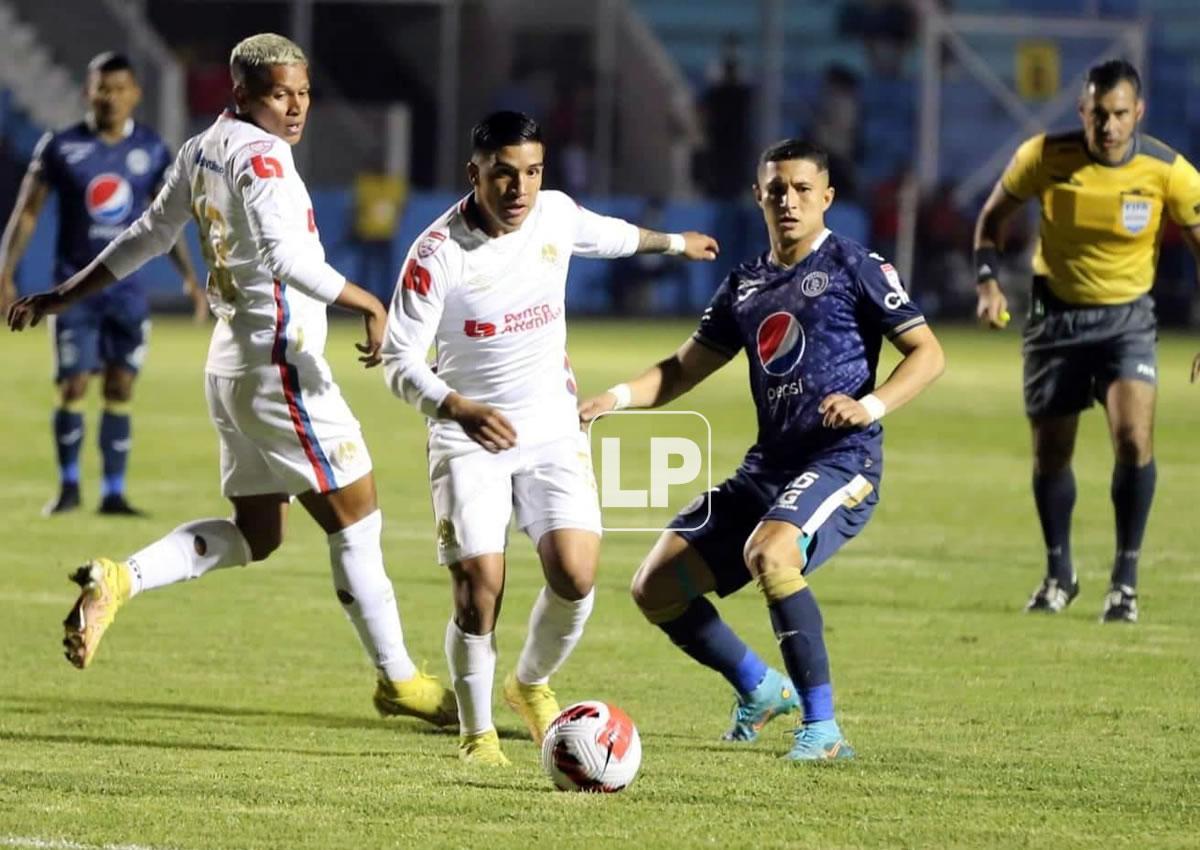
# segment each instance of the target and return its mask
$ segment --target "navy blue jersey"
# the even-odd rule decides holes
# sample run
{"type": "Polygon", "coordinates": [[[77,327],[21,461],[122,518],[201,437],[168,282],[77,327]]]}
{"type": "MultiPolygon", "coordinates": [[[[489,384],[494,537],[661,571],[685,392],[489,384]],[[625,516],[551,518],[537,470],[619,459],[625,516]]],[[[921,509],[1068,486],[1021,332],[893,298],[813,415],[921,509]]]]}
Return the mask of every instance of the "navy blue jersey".
{"type": "Polygon", "coordinates": [[[879,423],[857,430],[824,428],[818,406],[827,395],[838,393],[858,399],[873,390],[882,337],[892,338],[926,322],[922,314],[911,301],[892,265],[860,244],[827,231],[810,254],[790,270],[773,264],[768,253],[734,268],[720,286],[702,317],[694,339],[731,358],[741,349],[747,353],[752,394],[757,408],[758,437],[745,462],[751,466],[793,467],[818,454],[859,447],[877,453],[882,432],[879,423]]]}
{"type": "Polygon", "coordinates": [[[58,132],[47,133],[37,145],[29,171],[44,181],[58,196],[59,218],[56,252],[56,274],[60,280],[74,274],[94,259],[104,247],[140,216],[153,199],[172,157],[164,142],[149,128],[131,121],[123,139],[113,144],[105,143],[85,121],[58,132]]]}

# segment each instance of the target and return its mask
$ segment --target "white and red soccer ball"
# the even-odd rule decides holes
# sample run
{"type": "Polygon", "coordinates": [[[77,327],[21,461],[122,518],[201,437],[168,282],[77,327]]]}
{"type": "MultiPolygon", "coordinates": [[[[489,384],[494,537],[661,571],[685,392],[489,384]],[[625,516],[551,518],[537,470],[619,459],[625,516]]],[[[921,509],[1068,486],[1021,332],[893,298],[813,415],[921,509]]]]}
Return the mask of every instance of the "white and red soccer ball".
{"type": "Polygon", "coordinates": [[[642,751],[637,729],[627,714],[616,706],[600,701],[583,701],[567,707],[552,721],[543,740],[541,758],[543,768],[559,790],[610,793],[622,790],[632,783],[640,767],[642,751]]]}

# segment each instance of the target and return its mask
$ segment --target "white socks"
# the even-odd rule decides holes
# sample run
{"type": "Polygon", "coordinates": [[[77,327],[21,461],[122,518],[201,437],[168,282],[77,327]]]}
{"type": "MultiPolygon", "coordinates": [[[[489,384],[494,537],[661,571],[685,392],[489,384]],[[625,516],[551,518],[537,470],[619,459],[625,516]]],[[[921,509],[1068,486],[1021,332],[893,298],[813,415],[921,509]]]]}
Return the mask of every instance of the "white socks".
{"type": "Polygon", "coordinates": [[[202,519],[183,524],[164,537],[132,555],[127,560],[131,575],[131,595],[183,581],[198,578],[211,570],[248,564],[251,559],[249,546],[237,526],[229,519],[202,519]]]}
{"type": "Polygon", "coordinates": [[[527,638],[516,667],[517,679],[524,684],[545,684],[551,675],[559,669],[580,640],[584,626],[594,607],[594,589],[580,600],[572,601],[560,597],[547,587],[543,587],[531,610],[527,638]]]}
{"type": "Polygon", "coordinates": [[[382,523],[381,512],[377,510],[368,516],[328,537],[333,580],[337,596],[374,664],[393,681],[404,681],[415,675],[416,669],[407,652],[393,587],[385,571],[380,541],[382,523]]]}
{"type": "Polygon", "coordinates": [[[493,728],[492,709],[492,694],[497,656],[494,632],[484,635],[467,634],[451,619],[447,626],[445,637],[445,651],[453,687],[458,703],[460,734],[464,736],[478,734],[493,728]]]}

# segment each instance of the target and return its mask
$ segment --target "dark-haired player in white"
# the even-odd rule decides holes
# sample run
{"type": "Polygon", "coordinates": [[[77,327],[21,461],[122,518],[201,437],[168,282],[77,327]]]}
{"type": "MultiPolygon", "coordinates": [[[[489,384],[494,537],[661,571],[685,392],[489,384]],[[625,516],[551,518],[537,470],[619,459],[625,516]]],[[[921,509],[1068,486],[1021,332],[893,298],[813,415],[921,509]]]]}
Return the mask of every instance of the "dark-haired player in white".
{"type": "Polygon", "coordinates": [[[491,702],[496,656],[494,631],[503,594],[508,527],[512,517],[535,544],[547,581],[531,612],[527,642],[504,686],[505,699],[521,716],[537,743],[560,709],[547,682],[577,644],[592,609],[601,527],[588,443],[578,427],[574,378],[566,355],[565,288],[571,256],[620,257],[640,252],[677,253],[699,261],[716,258],[716,241],[699,233],[661,234],[588,211],[560,192],[541,189],[546,150],[538,124],[519,112],[495,112],[472,130],[471,193],[441,216],[413,243],[392,302],[383,354],[389,387],[432,419],[428,450],[439,560],[450,568],[455,610],[446,632],[446,653],[459,706],[462,759],[485,764],[507,765],[492,721],[491,702]],[[436,345],[436,373],[425,360],[431,343],[436,345]]]}

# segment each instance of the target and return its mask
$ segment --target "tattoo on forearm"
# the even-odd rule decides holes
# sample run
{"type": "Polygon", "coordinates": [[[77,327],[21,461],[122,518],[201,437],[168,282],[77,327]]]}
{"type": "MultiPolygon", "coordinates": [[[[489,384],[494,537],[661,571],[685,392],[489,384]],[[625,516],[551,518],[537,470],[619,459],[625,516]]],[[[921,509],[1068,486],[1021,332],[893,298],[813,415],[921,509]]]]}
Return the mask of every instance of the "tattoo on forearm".
{"type": "Polygon", "coordinates": [[[639,236],[638,253],[662,253],[667,251],[670,246],[670,240],[668,235],[660,232],[639,228],[639,236]]]}

